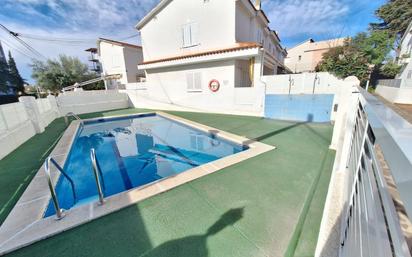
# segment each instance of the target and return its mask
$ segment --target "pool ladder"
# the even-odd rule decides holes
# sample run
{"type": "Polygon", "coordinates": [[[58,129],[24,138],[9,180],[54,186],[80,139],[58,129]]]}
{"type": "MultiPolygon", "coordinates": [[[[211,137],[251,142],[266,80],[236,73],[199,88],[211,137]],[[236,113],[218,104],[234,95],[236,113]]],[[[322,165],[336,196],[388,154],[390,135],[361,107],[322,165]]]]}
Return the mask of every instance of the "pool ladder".
{"type": "Polygon", "coordinates": [[[80,123],[82,126],[84,123],[83,121],[79,116],[72,112],[67,113],[64,117],[64,118],[66,126],[69,125],[69,119],[67,118],[72,117],[73,117],[77,120],[81,122],[80,123]]]}
{"type": "MultiPolygon", "coordinates": [[[[56,193],[55,188],[51,176],[50,167],[52,163],[57,169],[69,182],[71,186],[73,195],[74,202],[76,202],[77,198],[74,183],[72,179],[68,176],[64,170],[52,157],[48,157],[44,162],[44,166],[49,189],[51,194],[52,201],[55,208],[57,221],[61,219],[65,216],[64,211],[60,206],[56,193]]],[[[104,197],[102,189],[104,186],[104,182],[102,187],[101,179],[103,181],[102,173],[96,156],[95,150],[93,147],[90,151],[90,156],[92,163],[93,171],[99,198],[99,205],[104,205],[104,197]]]]}

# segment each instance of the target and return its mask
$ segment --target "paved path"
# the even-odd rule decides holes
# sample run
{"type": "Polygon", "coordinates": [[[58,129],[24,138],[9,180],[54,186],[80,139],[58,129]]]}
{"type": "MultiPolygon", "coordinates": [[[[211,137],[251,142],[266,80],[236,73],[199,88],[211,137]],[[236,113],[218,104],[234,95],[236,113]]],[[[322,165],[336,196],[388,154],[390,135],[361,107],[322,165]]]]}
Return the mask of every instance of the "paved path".
{"type": "Polygon", "coordinates": [[[375,94],[373,95],[375,96],[380,100],[387,106],[393,110],[410,123],[412,124],[412,103],[411,105],[407,104],[394,104],[388,101],[379,95],[375,94]]]}

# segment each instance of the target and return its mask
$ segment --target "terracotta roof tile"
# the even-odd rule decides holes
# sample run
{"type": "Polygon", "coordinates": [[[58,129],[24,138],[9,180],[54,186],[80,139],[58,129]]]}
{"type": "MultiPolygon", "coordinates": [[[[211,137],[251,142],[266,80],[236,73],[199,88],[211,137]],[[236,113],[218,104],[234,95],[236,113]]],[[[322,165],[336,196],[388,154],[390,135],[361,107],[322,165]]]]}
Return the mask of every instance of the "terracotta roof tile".
{"type": "Polygon", "coordinates": [[[140,65],[144,65],[162,62],[177,60],[191,58],[210,55],[216,54],[220,54],[230,52],[254,48],[260,48],[261,46],[260,44],[253,42],[241,42],[232,47],[219,49],[211,50],[200,52],[181,55],[152,60],[146,61],[140,64],[140,65]]]}

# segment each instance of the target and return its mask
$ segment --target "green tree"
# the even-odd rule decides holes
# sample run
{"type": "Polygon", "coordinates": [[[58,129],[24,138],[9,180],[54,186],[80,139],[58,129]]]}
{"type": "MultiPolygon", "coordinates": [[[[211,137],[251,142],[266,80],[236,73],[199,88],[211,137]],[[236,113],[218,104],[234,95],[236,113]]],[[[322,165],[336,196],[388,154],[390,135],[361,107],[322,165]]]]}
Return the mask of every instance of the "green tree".
{"type": "Polygon", "coordinates": [[[394,37],[398,39],[402,37],[411,21],[412,21],[412,0],[391,0],[384,4],[374,13],[381,19],[381,23],[372,23],[371,26],[373,30],[386,30],[394,37]]]}
{"type": "Polygon", "coordinates": [[[9,73],[9,68],[7,62],[4,61],[0,59],[0,92],[7,92],[9,87],[9,82],[10,78],[9,73]]]}
{"type": "Polygon", "coordinates": [[[71,57],[64,55],[60,55],[58,59],[56,60],[49,59],[45,62],[37,60],[35,59],[31,65],[32,69],[32,76],[37,82],[38,86],[54,92],[60,91],[62,88],[73,85],[77,82],[85,81],[96,77],[96,75],[89,72],[86,64],[82,63],[79,59],[75,57],[71,57]]]}
{"type": "Polygon", "coordinates": [[[388,60],[383,66],[381,66],[379,70],[379,74],[383,75],[386,78],[395,78],[397,74],[399,74],[400,71],[402,67],[403,66],[399,65],[392,60],[388,60]]]}
{"type": "Polygon", "coordinates": [[[8,53],[9,57],[8,64],[10,81],[11,85],[15,87],[17,92],[21,92],[23,95],[24,91],[24,84],[25,82],[23,78],[21,77],[16,65],[16,63],[13,57],[12,56],[10,50],[8,53]]]}
{"type": "Polygon", "coordinates": [[[344,46],[340,46],[332,49],[324,54],[322,62],[317,66],[317,71],[327,71],[331,73],[340,78],[344,78],[350,76],[354,76],[358,77],[361,81],[367,79],[368,69],[369,68],[367,60],[361,53],[348,42],[346,42],[344,46]]]}
{"type": "Polygon", "coordinates": [[[323,58],[317,68],[318,71],[327,71],[341,78],[344,78],[348,76],[354,76],[358,77],[362,84],[365,84],[373,70],[379,68],[381,63],[385,60],[391,49],[393,43],[393,39],[387,31],[372,31],[368,33],[359,33],[352,39],[348,39],[343,46],[331,49],[331,50],[324,54],[323,58]]]}
{"type": "Polygon", "coordinates": [[[352,46],[361,54],[365,57],[370,65],[379,65],[384,62],[391,50],[394,42],[394,37],[390,35],[389,31],[373,31],[373,30],[368,33],[363,32],[356,35],[349,43],[352,46]]]}

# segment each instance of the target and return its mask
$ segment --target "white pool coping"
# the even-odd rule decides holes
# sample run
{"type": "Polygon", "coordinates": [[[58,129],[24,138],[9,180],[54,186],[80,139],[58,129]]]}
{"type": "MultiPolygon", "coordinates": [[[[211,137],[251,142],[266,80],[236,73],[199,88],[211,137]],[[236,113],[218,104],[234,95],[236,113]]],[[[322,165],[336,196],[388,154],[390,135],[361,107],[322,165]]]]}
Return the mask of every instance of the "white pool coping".
{"type": "MultiPolygon", "coordinates": [[[[65,211],[65,217],[58,221],[54,216],[42,218],[51,198],[43,165],[38,171],[0,228],[0,256],[75,227],[116,211],[173,188],[220,170],[224,168],[274,149],[275,147],[255,141],[214,128],[163,112],[142,113],[85,119],[87,121],[151,114],[156,114],[211,134],[223,139],[239,144],[249,146],[247,150],[195,167],[179,174],[156,181],[152,183],[105,198],[105,205],[99,205],[97,201],[85,204],[65,211]]],[[[63,168],[80,125],[80,121],[73,121],[66,130],[50,155],[63,168]]],[[[57,183],[60,174],[52,165],[51,174],[53,184],[57,183]]]]}

